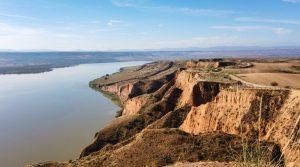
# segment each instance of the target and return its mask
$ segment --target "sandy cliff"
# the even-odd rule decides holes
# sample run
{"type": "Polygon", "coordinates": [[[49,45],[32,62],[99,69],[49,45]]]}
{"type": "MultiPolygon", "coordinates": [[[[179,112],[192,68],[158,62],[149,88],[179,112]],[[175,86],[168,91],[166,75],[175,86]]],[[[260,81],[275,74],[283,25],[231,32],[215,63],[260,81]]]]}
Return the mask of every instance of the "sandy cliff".
{"type": "MultiPolygon", "coordinates": [[[[215,165],[225,162],[223,166],[239,161],[244,153],[246,144],[248,152],[258,149],[262,151],[261,160],[281,166],[300,166],[300,122],[300,91],[291,89],[275,89],[250,87],[231,79],[221,73],[214,73],[195,70],[193,62],[159,62],[125,70],[107,77],[103,77],[91,82],[91,87],[115,94],[119,97],[123,108],[122,116],[117,118],[97,133],[93,142],[82,151],[80,158],[72,162],[58,164],[62,166],[161,166],[173,164],[192,162],[218,161],[215,165]]],[[[200,63],[196,63],[197,68],[216,65],[216,62],[204,62],[205,66],[200,63]]],[[[50,166],[58,166],[57,163],[46,163],[50,166]]],[[[46,164],[38,164],[44,166],[46,164]]]]}

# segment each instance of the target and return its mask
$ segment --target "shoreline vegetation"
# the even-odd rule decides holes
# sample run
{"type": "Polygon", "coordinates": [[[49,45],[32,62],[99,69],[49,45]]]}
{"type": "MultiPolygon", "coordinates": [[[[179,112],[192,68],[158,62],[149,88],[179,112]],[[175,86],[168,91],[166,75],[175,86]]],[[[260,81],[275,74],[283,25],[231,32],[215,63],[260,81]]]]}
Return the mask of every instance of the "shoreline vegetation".
{"type": "Polygon", "coordinates": [[[120,109],[120,110],[117,111],[115,116],[116,118],[121,116],[122,115],[123,107],[122,101],[120,99],[116,94],[110,92],[104,91],[100,88],[96,86],[91,83],[93,81],[90,81],[89,86],[92,89],[103,94],[106,98],[108,98],[111,102],[121,108],[120,109]]]}

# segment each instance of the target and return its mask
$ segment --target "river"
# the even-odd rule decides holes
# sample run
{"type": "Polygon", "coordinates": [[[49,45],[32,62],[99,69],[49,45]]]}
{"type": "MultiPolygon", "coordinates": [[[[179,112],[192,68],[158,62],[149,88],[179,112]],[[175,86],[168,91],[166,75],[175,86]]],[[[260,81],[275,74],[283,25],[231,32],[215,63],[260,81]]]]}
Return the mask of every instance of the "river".
{"type": "Polygon", "coordinates": [[[0,166],[7,167],[23,166],[24,164],[55,160],[60,161],[74,159],[78,157],[82,148],[91,143],[95,133],[105,126],[106,124],[114,118],[115,114],[119,107],[115,105],[108,99],[98,92],[89,88],[88,83],[92,80],[103,75],[113,73],[117,71],[122,67],[139,65],[147,62],[135,61],[137,62],[122,62],[108,63],[86,64],[71,67],[61,68],[57,68],[50,72],[35,74],[24,74],[0,75],[0,166]]]}

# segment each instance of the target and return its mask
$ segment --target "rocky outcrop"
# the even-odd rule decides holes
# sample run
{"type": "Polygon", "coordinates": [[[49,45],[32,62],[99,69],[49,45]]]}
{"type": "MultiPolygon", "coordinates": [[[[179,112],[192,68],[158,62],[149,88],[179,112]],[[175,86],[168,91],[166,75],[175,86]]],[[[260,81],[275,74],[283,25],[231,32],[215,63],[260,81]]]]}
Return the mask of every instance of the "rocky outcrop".
{"type": "Polygon", "coordinates": [[[211,60],[207,59],[209,60],[201,60],[196,61],[194,60],[188,61],[187,60],[186,67],[191,68],[216,68],[221,67],[232,66],[236,65],[236,63],[231,61],[222,61],[224,60],[217,61],[211,60]]]}
{"type": "Polygon", "coordinates": [[[211,62],[195,61],[188,61],[186,65],[187,68],[215,68],[219,67],[219,62],[211,62]]]}
{"type": "Polygon", "coordinates": [[[93,142],[83,150],[79,159],[67,164],[67,166],[161,166],[173,164],[179,162],[217,161],[221,163],[231,161],[229,164],[235,164],[246,161],[247,154],[255,155],[260,161],[281,166],[297,166],[300,162],[300,137],[299,133],[300,105],[300,94],[298,90],[259,88],[244,85],[221,74],[215,74],[200,72],[193,68],[184,69],[185,64],[181,62],[165,63],[153,63],[130,71],[130,75],[121,79],[114,75],[126,74],[126,69],[116,74],[112,75],[110,79],[99,79],[91,82],[91,86],[117,95],[120,99],[123,109],[122,115],[97,133],[93,142]],[[154,72],[146,72],[147,69],[154,69],[154,72]],[[144,74],[138,77],[140,73],[144,74]]]}

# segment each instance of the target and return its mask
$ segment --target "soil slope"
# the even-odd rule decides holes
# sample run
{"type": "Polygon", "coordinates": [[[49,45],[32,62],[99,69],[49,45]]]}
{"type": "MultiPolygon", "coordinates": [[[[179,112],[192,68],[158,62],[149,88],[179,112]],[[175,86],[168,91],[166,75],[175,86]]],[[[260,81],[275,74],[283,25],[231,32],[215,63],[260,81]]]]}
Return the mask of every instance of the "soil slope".
{"type": "Polygon", "coordinates": [[[284,166],[299,166],[300,162],[300,94],[300,90],[263,87],[257,87],[244,84],[229,77],[222,71],[229,66],[236,66],[237,62],[217,62],[213,61],[207,62],[156,62],[137,67],[123,69],[118,73],[103,77],[90,82],[91,87],[113,95],[113,99],[118,99],[123,108],[121,115],[100,131],[96,133],[94,140],[90,145],[83,149],[79,158],[71,162],[49,162],[37,164],[31,166],[160,166],[172,165],[177,166],[196,166],[200,164],[204,166],[238,166],[242,163],[255,163],[253,159],[257,158],[261,162],[271,165],[284,166]]]}

